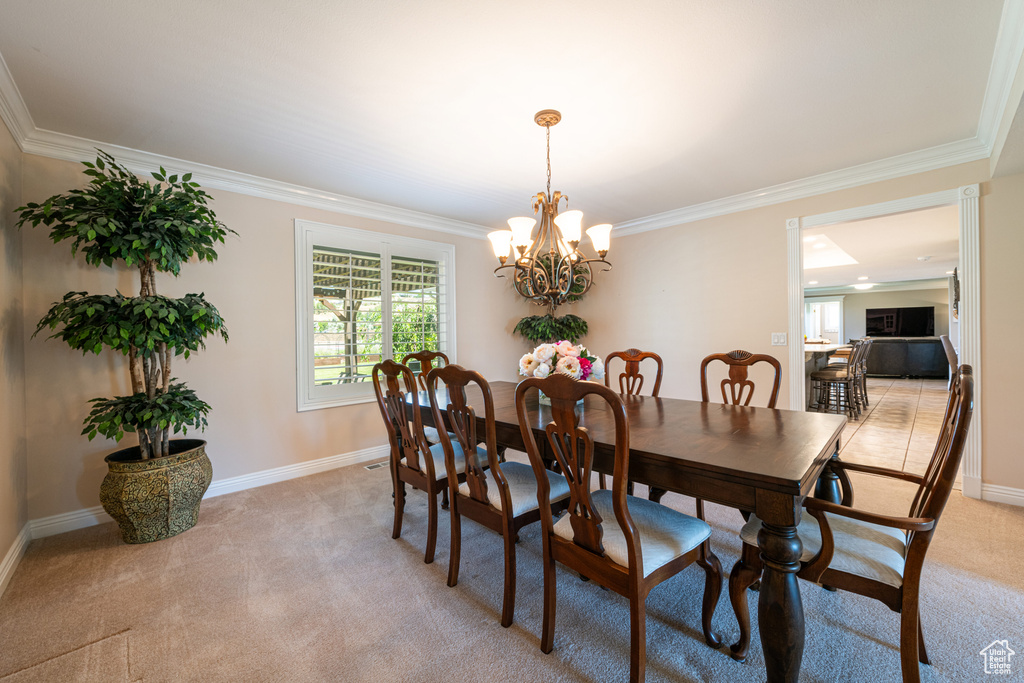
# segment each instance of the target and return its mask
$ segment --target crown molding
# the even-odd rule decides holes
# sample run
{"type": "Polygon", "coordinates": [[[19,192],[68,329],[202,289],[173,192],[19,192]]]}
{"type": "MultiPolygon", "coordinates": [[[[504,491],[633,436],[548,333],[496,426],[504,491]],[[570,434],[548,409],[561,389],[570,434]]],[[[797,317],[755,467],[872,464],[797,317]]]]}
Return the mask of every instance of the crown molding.
{"type": "Polygon", "coordinates": [[[2,55],[0,55],[0,118],[4,121],[20,148],[24,153],[24,141],[35,129],[35,125],[2,55]]]}
{"type": "Polygon", "coordinates": [[[192,172],[194,180],[207,189],[217,189],[349,215],[379,220],[402,225],[485,240],[489,228],[483,226],[320,190],[130,148],[104,143],[46,130],[36,129],[22,142],[22,150],[28,153],[75,162],[88,161],[95,158],[97,148],[101,148],[117,157],[118,161],[135,173],[148,175],[156,168],[163,167],[170,173],[192,172]]]}
{"type": "Polygon", "coordinates": [[[696,221],[814,196],[987,158],[989,149],[976,137],[892,157],[724,198],[624,222],[613,231],[614,236],[622,236],[661,229],[696,221]]]}
{"type": "Polygon", "coordinates": [[[855,290],[853,285],[846,285],[827,287],[804,287],[804,294],[805,301],[810,298],[835,296],[840,294],[851,296],[893,291],[909,291],[943,289],[947,289],[949,285],[948,278],[929,278],[929,279],[875,283],[875,286],[868,290],[855,290]]]}
{"type": "Polygon", "coordinates": [[[1019,104],[1020,93],[1017,91],[1017,102],[1013,101],[1015,84],[1024,54],[1024,0],[1006,0],[1003,8],[977,130],[977,136],[986,146],[990,155],[1000,137],[1004,138],[1019,104]]]}

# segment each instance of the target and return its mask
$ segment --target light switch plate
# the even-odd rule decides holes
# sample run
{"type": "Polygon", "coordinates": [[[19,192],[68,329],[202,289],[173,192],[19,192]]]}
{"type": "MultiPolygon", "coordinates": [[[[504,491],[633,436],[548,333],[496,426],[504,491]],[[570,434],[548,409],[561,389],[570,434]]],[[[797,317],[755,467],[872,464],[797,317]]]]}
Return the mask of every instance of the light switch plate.
{"type": "Polygon", "coordinates": [[[774,346],[787,346],[787,333],[771,333],[771,344],[774,346]]]}

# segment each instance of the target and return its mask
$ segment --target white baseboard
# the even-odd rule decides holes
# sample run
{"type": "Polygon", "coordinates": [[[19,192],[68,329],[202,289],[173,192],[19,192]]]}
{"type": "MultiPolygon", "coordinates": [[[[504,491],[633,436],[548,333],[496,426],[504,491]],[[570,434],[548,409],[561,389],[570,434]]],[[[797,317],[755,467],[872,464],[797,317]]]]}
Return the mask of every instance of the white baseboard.
{"type": "MultiPolygon", "coordinates": [[[[311,461],[271,469],[212,482],[204,499],[310,475],[354,464],[387,458],[391,448],[387,444],[353,452],[331,456],[311,461]]],[[[100,505],[90,508],[56,515],[30,521],[26,528],[31,539],[40,538],[113,521],[100,505]]]]}
{"type": "Polygon", "coordinates": [[[982,499],[983,495],[982,490],[982,482],[980,477],[964,476],[962,479],[962,492],[964,496],[976,499],[982,499]]]}
{"type": "Polygon", "coordinates": [[[1002,503],[1019,506],[1024,506],[1024,489],[1020,489],[990,484],[983,484],[981,496],[983,500],[1002,503]]]}
{"type": "Polygon", "coordinates": [[[20,531],[0,564],[0,596],[4,593],[18,565],[26,550],[31,539],[29,524],[25,524],[20,531]]]}

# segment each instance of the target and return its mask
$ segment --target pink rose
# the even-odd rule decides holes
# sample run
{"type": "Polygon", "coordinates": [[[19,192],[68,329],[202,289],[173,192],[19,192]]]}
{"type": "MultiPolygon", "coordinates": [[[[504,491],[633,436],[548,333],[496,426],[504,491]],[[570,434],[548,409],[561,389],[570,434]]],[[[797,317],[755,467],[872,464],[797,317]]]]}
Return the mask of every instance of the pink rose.
{"type": "Polygon", "coordinates": [[[581,356],[579,359],[579,363],[581,368],[581,379],[586,381],[590,373],[592,364],[587,358],[581,356]]]}

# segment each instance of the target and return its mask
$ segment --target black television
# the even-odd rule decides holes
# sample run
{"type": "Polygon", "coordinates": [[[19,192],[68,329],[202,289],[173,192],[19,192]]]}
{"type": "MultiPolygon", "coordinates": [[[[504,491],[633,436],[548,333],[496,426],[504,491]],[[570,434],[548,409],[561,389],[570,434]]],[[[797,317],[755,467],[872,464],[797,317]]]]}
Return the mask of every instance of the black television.
{"type": "Polygon", "coordinates": [[[934,306],[926,307],[901,307],[870,309],[866,309],[866,336],[873,337],[927,337],[934,336],[934,306]]]}

